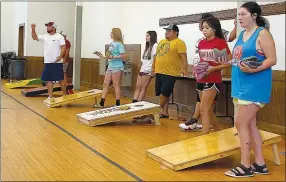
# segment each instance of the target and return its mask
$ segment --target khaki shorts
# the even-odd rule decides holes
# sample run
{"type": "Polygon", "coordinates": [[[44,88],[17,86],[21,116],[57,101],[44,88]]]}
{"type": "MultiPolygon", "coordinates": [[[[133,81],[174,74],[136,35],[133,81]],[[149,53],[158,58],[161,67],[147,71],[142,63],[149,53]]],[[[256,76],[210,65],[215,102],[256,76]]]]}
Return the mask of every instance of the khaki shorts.
{"type": "Polygon", "coordinates": [[[67,62],[65,63],[63,63],[63,72],[66,73],[68,66],[69,63],[67,62]]]}
{"type": "Polygon", "coordinates": [[[266,105],[259,102],[254,102],[250,101],[242,100],[235,98],[233,98],[233,102],[236,108],[238,105],[247,105],[254,104],[260,107],[261,108],[262,108],[266,105]]]}

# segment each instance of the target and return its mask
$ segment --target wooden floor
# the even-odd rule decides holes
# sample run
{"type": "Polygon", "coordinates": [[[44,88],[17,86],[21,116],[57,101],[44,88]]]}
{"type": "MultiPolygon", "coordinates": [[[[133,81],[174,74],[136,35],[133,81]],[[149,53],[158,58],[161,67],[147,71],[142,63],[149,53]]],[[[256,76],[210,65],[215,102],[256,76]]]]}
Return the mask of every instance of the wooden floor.
{"type": "MultiPolygon", "coordinates": [[[[94,100],[87,100],[79,102],[73,105],[56,108],[49,108],[43,105],[43,101],[47,96],[31,97],[25,97],[21,95],[21,89],[5,89],[2,81],[1,105],[1,180],[20,181],[35,180],[82,181],[174,181],[230,181],[242,180],[225,177],[224,172],[240,162],[240,156],[238,155],[229,157],[176,172],[161,165],[155,161],[147,157],[146,150],[152,148],[186,139],[200,135],[200,132],[181,132],[178,127],[179,121],[165,119],[161,119],[162,126],[150,125],[136,125],[129,121],[118,122],[118,123],[92,127],[82,124],[77,121],[76,114],[92,110],[91,106],[94,100]]],[[[253,181],[281,181],[285,180],[285,156],[280,155],[281,162],[281,166],[276,166],[273,161],[272,151],[270,146],[265,146],[264,153],[267,164],[271,174],[266,176],[257,175],[252,178],[242,179],[253,181]]],[[[278,152],[285,152],[285,139],[278,144],[278,152]]],[[[107,99],[107,104],[113,105],[115,101],[113,96],[109,95],[107,99]]],[[[122,103],[127,103],[131,100],[123,99],[122,103]]],[[[231,122],[224,124],[224,127],[229,127],[231,122]]]]}

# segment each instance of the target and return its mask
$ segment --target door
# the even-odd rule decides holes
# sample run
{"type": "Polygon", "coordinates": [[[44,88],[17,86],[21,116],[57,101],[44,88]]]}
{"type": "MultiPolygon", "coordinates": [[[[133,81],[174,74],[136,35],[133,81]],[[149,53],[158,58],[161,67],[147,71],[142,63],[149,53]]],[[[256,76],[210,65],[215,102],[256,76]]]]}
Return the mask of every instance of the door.
{"type": "Polygon", "coordinates": [[[19,26],[18,41],[18,57],[23,57],[24,55],[24,25],[26,24],[20,24],[19,26]]]}

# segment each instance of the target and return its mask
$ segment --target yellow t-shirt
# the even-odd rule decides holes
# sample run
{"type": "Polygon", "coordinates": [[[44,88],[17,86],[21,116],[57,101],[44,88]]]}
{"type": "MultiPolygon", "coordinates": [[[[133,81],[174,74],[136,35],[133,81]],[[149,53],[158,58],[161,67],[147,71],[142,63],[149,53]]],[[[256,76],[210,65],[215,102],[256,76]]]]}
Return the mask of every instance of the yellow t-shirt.
{"type": "Polygon", "coordinates": [[[161,41],[160,42],[157,47],[156,57],[155,66],[155,73],[163,74],[173,76],[181,76],[181,70],[182,62],[179,54],[184,53],[186,53],[186,46],[184,42],[180,39],[176,38],[170,41],[166,39],[165,39],[161,41]]]}

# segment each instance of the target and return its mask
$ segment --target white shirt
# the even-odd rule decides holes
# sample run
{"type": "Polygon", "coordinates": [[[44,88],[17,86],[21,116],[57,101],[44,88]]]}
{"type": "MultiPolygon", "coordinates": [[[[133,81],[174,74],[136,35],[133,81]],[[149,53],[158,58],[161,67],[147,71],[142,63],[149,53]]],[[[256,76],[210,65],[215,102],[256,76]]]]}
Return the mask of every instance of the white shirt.
{"type": "Polygon", "coordinates": [[[153,62],[154,60],[154,56],[156,55],[157,45],[159,44],[155,43],[152,48],[151,54],[151,58],[149,61],[148,56],[148,52],[147,50],[142,60],[142,65],[140,71],[140,72],[151,73],[152,69],[153,62]]]}
{"type": "MultiPolygon", "coordinates": [[[[61,52],[61,46],[66,44],[63,36],[61,34],[57,33],[53,34],[55,35],[46,34],[42,35],[38,35],[38,39],[39,41],[44,43],[44,63],[55,63],[56,59],[60,56],[61,52]]],[[[59,61],[56,63],[63,63],[63,60],[59,61]]]]}

